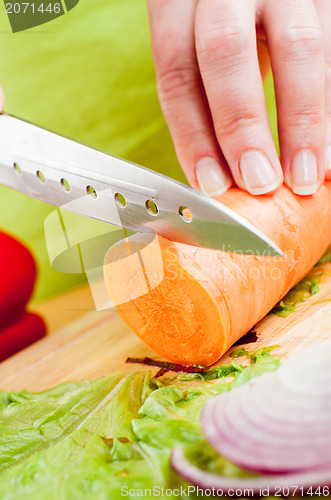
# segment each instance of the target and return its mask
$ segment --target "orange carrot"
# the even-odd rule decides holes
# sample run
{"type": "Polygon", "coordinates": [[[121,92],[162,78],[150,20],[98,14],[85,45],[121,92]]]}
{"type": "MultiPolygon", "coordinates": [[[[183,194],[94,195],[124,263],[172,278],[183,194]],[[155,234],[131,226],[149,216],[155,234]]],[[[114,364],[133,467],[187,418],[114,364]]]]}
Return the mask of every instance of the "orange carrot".
{"type": "Polygon", "coordinates": [[[107,253],[104,270],[107,287],[120,315],[139,337],[155,351],[169,360],[185,365],[200,365],[209,366],[218,360],[228,348],[262,319],[285,294],[306,275],[331,243],[331,182],[324,184],[316,194],[306,197],[296,196],[285,186],[272,196],[254,197],[234,187],[217,199],[246,218],[278,245],[285,252],[282,258],[245,255],[194,247],[172,242],[159,236],[147,245],[145,235],[135,235],[112,246],[107,253]]]}

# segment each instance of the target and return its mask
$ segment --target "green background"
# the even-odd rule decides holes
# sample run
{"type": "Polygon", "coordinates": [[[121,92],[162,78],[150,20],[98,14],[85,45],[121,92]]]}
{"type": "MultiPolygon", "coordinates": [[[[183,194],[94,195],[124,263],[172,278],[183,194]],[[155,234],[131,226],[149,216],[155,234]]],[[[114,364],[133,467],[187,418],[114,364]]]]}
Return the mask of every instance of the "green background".
{"type": "MultiPolygon", "coordinates": [[[[63,16],[41,26],[13,34],[3,4],[0,9],[0,78],[6,97],[5,111],[93,146],[110,152],[183,181],[184,176],[178,164],[170,137],[158,103],[150,43],[147,14],[145,0],[80,0],[77,6],[63,16]]],[[[35,294],[35,301],[85,280],[84,275],[73,275],[59,273],[51,269],[46,248],[43,226],[45,218],[55,208],[0,186],[0,226],[20,237],[32,250],[39,264],[39,276],[35,294]]],[[[273,132],[276,138],[276,123],[272,84],[270,77],[266,85],[267,100],[273,132]]]]}

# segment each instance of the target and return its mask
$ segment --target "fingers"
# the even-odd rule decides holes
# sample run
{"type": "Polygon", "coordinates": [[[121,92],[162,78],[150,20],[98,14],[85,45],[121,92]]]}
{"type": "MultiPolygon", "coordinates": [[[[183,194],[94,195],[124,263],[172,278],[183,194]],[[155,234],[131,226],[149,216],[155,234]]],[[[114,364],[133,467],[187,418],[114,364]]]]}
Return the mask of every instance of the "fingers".
{"type": "Polygon", "coordinates": [[[199,65],[213,119],[216,136],[236,182],[239,187],[246,189],[253,194],[262,194],[274,191],[282,182],[283,178],[280,164],[270,130],[257,54],[255,23],[255,2],[251,0],[213,0],[200,0],[197,8],[196,23],[196,45],[199,65]]]}
{"type": "Polygon", "coordinates": [[[214,132],[203,87],[201,81],[196,57],[194,35],[194,22],[197,0],[149,0],[148,5],[151,30],[152,44],[160,103],[171,133],[180,163],[191,185],[202,190],[210,195],[215,196],[227,190],[232,183],[232,179],[227,170],[226,163],[221,154],[214,132]]]}
{"type": "Polygon", "coordinates": [[[325,67],[326,79],[326,101],[325,105],[326,117],[326,163],[326,179],[331,181],[331,32],[330,28],[331,16],[331,2],[328,0],[315,0],[315,5],[319,18],[322,29],[323,42],[324,48],[325,67]]]}
{"type": "MultiPolygon", "coordinates": [[[[273,192],[282,183],[283,175],[268,122],[261,76],[268,67],[267,51],[259,39],[257,47],[255,27],[256,0],[199,0],[148,0],[152,42],[160,100],[175,146],[179,160],[190,183],[195,187],[199,187],[208,194],[215,195],[225,191],[232,183],[227,168],[228,164],[237,185],[255,195],[273,192]],[[259,70],[258,55],[263,51],[265,63],[259,70]]],[[[331,2],[327,0],[315,0],[316,8],[311,0],[280,0],[259,2],[258,16],[267,36],[274,76],[277,102],[281,156],[286,182],[296,194],[313,194],[324,180],[326,162],[329,167],[327,177],[331,178],[331,34],[328,26],[331,15],[331,2]],[[323,43],[327,48],[325,65],[323,43]],[[327,120],[325,125],[325,94],[327,120]],[[321,16],[322,31],[317,12],[321,16]],[[325,73],[328,86],[325,90],[325,73]],[[328,147],[325,154],[325,138],[328,147]]]]}
{"type": "Polygon", "coordinates": [[[262,14],[267,35],[275,84],[275,88],[277,105],[281,160],[284,171],[285,181],[296,194],[307,195],[314,193],[323,181],[325,172],[325,68],[321,27],[319,21],[316,10],[311,0],[277,0],[277,2],[265,2],[265,9],[262,14]]]}

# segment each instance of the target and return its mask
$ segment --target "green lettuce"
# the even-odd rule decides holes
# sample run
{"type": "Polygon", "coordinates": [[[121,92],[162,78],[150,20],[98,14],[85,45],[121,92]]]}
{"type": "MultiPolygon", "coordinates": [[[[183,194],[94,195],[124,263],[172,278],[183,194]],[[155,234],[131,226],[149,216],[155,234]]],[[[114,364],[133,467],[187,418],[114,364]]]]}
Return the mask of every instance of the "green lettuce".
{"type": "Polygon", "coordinates": [[[0,499],[5,500],[50,500],[121,499],[132,489],[140,497],[140,492],[157,487],[173,489],[187,486],[170,468],[170,451],[176,446],[181,446],[190,460],[205,469],[231,476],[248,474],[216,454],[206,441],[200,428],[200,411],[209,398],[278,366],[280,360],[264,350],[255,356],[249,355],[250,364],[246,366],[236,365],[230,376],[224,369],[219,371],[220,378],[194,381],[189,383],[180,377],[166,377],[161,381],[152,377],[150,372],[118,373],[97,380],[65,383],[41,393],[23,391],[16,393],[0,392],[0,499]]]}

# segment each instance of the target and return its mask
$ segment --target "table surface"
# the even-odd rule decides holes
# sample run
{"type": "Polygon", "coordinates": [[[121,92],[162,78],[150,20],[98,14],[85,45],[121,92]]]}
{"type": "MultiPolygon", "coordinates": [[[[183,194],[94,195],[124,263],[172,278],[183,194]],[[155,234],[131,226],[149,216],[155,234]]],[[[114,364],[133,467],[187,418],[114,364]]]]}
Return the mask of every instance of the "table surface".
{"type": "MultiPolygon", "coordinates": [[[[40,391],[65,381],[89,379],[107,375],[113,371],[122,370],[146,370],[146,366],[126,364],[127,357],[145,357],[160,358],[137,337],[121,319],[114,308],[97,312],[88,286],[81,286],[33,306],[33,310],[43,315],[48,327],[48,336],[0,364],[0,372],[1,388],[7,390],[25,390],[40,391]]],[[[274,352],[283,358],[290,356],[307,345],[331,337],[331,264],[326,264],[312,271],[317,273],[323,271],[324,275],[319,291],[297,307],[286,319],[270,313],[256,326],[257,342],[244,344],[247,349],[251,351],[263,346],[280,345],[274,352]]],[[[229,362],[229,355],[234,346],[221,359],[218,364],[229,362]]]]}

